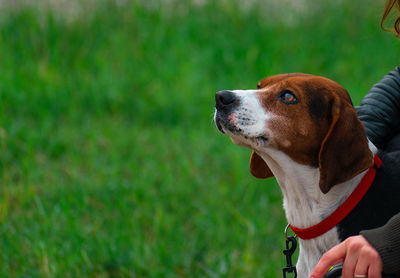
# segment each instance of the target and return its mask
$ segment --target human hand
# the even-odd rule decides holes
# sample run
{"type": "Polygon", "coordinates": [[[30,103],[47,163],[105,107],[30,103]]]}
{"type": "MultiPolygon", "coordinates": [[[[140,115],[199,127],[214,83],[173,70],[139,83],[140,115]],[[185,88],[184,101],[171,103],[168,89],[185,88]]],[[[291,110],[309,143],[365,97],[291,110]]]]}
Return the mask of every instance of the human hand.
{"type": "Polygon", "coordinates": [[[332,248],[323,255],[311,274],[311,278],[323,278],[331,266],[340,262],[344,261],[343,265],[342,276],[344,278],[381,278],[382,266],[382,261],[377,251],[362,235],[347,238],[345,241],[332,248]]]}

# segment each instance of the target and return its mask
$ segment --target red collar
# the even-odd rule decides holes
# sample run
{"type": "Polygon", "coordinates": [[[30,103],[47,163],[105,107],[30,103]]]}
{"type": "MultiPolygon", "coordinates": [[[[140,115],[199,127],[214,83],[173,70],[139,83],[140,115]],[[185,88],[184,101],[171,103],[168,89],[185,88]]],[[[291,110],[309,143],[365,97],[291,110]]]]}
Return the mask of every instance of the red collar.
{"type": "Polygon", "coordinates": [[[374,161],[374,167],[370,168],[363,178],[360,183],[347,199],[329,216],[325,219],[319,223],[315,225],[308,228],[302,229],[295,227],[291,225],[290,226],[294,233],[300,238],[305,240],[315,238],[325,233],[331,229],[347,216],[363,197],[366,193],[370,187],[373,181],[376,174],[376,168],[380,168],[382,162],[379,157],[375,154],[374,161]]]}

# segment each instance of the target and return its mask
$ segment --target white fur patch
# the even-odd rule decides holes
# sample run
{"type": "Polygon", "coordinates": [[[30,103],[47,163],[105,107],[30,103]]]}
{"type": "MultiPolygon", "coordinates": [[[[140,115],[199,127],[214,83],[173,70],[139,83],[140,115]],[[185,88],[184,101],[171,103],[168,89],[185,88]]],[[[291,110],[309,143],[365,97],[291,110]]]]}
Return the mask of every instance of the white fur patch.
{"type": "Polygon", "coordinates": [[[261,105],[256,95],[257,90],[235,90],[231,91],[239,97],[240,101],[240,105],[232,115],[232,120],[234,120],[237,127],[241,128],[245,136],[251,137],[255,137],[260,136],[264,134],[265,125],[267,120],[271,117],[270,113],[266,112],[261,105]]]}

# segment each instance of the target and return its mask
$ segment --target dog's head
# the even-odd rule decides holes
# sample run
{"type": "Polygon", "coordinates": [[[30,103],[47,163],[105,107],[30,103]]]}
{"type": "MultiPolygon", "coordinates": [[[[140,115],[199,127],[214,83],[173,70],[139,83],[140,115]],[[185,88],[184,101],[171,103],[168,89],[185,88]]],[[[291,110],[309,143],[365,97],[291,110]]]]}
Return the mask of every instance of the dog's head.
{"type": "Polygon", "coordinates": [[[320,188],[322,192],[327,193],[331,187],[350,179],[373,165],[373,157],[369,148],[364,127],[358,119],[347,91],[337,83],[327,78],[298,73],[277,75],[262,79],[258,84],[258,90],[245,90],[221,91],[216,94],[216,103],[215,122],[220,131],[229,135],[235,144],[253,149],[250,161],[250,171],[256,178],[267,178],[274,175],[259,154],[277,150],[284,153],[297,163],[319,168],[320,172],[320,188]]]}

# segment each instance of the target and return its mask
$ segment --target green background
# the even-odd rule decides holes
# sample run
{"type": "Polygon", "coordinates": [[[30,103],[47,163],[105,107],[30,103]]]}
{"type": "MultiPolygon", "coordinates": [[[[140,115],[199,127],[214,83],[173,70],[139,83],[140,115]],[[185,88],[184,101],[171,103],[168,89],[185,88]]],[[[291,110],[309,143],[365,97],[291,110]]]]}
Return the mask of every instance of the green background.
{"type": "Polygon", "coordinates": [[[0,277],[280,277],[285,258],[281,253],[285,223],[280,190],[274,179],[263,181],[253,179],[248,170],[249,150],[234,146],[228,137],[219,133],[213,123],[214,93],[223,89],[254,88],[261,77],[286,72],[305,72],[332,78],[349,90],[355,105],[359,103],[370,87],[398,64],[400,44],[396,38],[378,27],[385,2],[372,0],[338,1],[285,0],[245,1],[85,1],[12,1],[1,1],[0,14],[0,277]]]}

